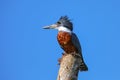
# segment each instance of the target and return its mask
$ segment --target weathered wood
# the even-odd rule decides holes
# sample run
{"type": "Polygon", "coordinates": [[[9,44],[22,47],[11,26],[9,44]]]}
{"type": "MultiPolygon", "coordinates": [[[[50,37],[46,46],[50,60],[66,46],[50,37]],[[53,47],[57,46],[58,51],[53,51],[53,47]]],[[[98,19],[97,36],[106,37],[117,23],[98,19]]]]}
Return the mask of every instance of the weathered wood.
{"type": "Polygon", "coordinates": [[[76,55],[70,54],[64,54],[61,59],[60,62],[60,68],[58,74],[57,80],[78,80],[78,75],[80,63],[80,57],[76,55]]]}

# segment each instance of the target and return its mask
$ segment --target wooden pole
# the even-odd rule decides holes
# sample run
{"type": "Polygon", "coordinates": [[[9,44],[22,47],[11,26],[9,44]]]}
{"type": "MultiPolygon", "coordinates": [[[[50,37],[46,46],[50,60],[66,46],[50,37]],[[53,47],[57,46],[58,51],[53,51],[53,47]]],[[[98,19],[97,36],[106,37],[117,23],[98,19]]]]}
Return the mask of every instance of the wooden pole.
{"type": "Polygon", "coordinates": [[[60,60],[60,68],[58,74],[57,80],[78,80],[78,75],[80,63],[80,57],[77,55],[69,54],[65,53],[60,60]]]}

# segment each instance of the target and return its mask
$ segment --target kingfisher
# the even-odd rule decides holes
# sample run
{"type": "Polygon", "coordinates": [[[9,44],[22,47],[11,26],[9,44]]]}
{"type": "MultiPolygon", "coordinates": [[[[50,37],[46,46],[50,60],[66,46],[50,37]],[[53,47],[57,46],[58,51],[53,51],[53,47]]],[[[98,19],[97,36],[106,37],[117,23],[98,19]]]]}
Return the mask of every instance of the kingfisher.
{"type": "Polygon", "coordinates": [[[81,62],[80,67],[80,71],[87,71],[88,69],[88,68],[83,59],[81,47],[79,40],[75,33],[73,31],[73,24],[70,19],[66,16],[61,16],[59,20],[54,24],[47,26],[43,27],[43,29],[57,29],[58,31],[57,38],[58,42],[61,47],[65,52],[66,53],[70,54],[71,53],[75,53],[80,56],[81,62]]]}

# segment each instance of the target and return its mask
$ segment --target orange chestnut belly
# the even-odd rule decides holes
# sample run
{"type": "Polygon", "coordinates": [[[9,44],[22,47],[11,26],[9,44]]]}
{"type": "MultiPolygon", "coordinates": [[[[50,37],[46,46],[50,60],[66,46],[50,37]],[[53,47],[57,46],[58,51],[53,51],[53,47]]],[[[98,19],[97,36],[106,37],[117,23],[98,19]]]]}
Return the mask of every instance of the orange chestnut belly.
{"type": "Polygon", "coordinates": [[[73,45],[71,38],[71,34],[66,32],[59,32],[57,38],[58,41],[63,50],[67,53],[78,52],[77,48],[73,45]]]}

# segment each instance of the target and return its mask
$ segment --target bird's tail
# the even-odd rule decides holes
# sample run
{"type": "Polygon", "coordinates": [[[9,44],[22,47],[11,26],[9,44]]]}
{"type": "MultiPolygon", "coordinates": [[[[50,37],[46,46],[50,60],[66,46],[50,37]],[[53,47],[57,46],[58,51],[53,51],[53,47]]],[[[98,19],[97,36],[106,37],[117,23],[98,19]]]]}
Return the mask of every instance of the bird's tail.
{"type": "Polygon", "coordinates": [[[82,62],[79,68],[81,72],[82,71],[88,71],[88,69],[87,65],[83,62],[82,62]]]}

